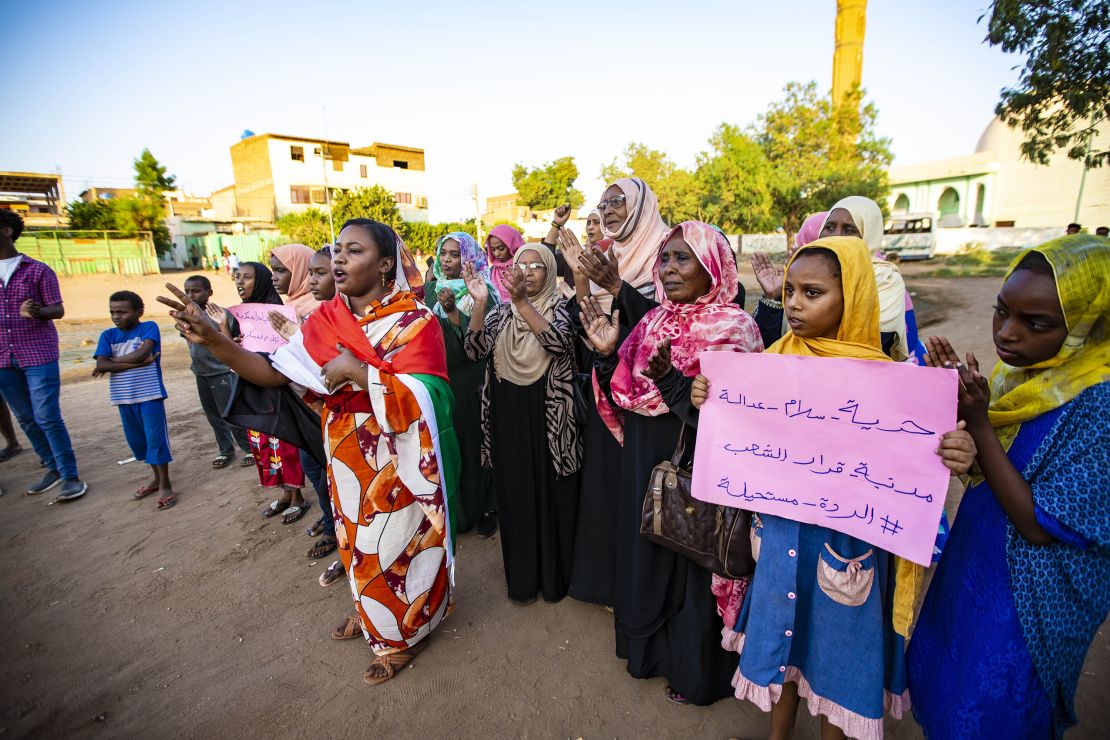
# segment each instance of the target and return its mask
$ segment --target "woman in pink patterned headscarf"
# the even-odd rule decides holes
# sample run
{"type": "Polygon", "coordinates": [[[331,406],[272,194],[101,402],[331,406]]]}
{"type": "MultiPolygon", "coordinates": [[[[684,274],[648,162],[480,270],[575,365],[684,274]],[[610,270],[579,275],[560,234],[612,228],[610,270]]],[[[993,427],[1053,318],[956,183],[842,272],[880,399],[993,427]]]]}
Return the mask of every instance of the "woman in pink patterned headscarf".
{"type": "Polygon", "coordinates": [[[653,465],[672,456],[685,423],[694,424],[690,396],[691,379],[700,371],[700,351],[760,352],[764,344],[753,319],[732,301],[738,289],[737,272],[731,247],[725,237],[708,224],[686,221],[663,235],[653,263],[653,284],[661,303],[643,316],[618,351],[613,352],[620,332],[614,320],[605,315],[594,297],[584,299],[584,326],[600,357],[594,362],[598,411],[624,441],[619,484],[611,494],[618,502],[612,537],[616,542],[614,608],[617,655],[627,661],[628,672],[636,678],[666,677],[665,698],[680,703],[708,704],[732,693],[730,681],[736,669],[720,645],[721,618],[717,616],[710,572],[674,552],[642,537],[639,529],[644,495],[653,465]]]}
{"type": "Polygon", "coordinates": [[[503,303],[510,302],[511,298],[507,288],[503,285],[502,277],[512,269],[514,262],[513,258],[525,242],[523,236],[514,228],[505,224],[501,224],[492,228],[485,241],[485,248],[488,259],[490,271],[490,280],[497,290],[503,303]]]}

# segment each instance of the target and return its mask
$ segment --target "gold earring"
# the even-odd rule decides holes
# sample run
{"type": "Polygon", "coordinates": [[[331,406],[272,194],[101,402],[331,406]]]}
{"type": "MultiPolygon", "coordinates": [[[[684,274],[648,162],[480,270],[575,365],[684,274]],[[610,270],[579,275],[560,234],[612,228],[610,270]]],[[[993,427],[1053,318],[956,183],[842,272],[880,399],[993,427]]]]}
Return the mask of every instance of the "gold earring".
{"type": "Polygon", "coordinates": [[[388,285],[385,273],[383,272],[384,273],[380,273],[381,275],[381,279],[383,289],[384,288],[388,287],[388,285]]]}

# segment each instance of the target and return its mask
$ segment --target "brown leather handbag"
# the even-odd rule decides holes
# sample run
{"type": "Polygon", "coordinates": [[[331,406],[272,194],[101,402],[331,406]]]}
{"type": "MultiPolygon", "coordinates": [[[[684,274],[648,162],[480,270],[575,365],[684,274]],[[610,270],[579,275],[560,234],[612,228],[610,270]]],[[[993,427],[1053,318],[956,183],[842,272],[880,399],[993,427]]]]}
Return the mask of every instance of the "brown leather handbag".
{"type": "Polygon", "coordinates": [[[692,464],[686,461],[689,425],[683,425],[674,454],[670,460],[662,462],[654,467],[643,503],[640,532],[648,540],[674,551],[706,569],[723,577],[734,579],[751,575],[755,567],[749,534],[751,513],[740,509],[713,504],[694,499],[691,494],[692,464]]]}

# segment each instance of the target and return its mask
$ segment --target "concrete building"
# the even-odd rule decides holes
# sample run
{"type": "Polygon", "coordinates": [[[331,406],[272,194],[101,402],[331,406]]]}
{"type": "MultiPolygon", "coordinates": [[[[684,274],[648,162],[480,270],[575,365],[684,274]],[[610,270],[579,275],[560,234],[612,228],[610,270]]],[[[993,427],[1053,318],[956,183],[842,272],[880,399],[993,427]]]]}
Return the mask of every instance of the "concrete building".
{"type": "Polygon", "coordinates": [[[230,147],[235,185],[216,191],[211,197],[214,211],[219,218],[252,217],[275,221],[283,215],[314,207],[327,210],[330,194],[379,184],[393,193],[402,218],[409,221],[428,222],[428,208],[424,149],[379,143],[361,148],[353,148],[346,142],[264,133],[243,138],[230,147]]]}
{"type": "MultiPolygon", "coordinates": [[[[889,205],[892,213],[932,213],[940,226],[1062,227],[1076,219],[1092,232],[1096,226],[1110,224],[1110,167],[1087,170],[1077,219],[1076,210],[1083,173],[1083,162],[1069,159],[1064,152],[1057,152],[1046,167],[1022,159],[1020,146],[1024,139],[1021,130],[1009,127],[996,117],[987,126],[979,140],[974,153],[959,157],[891,168],[889,205]]],[[[1110,123],[1099,126],[1094,148],[1105,148],[1110,132],[1110,123]]]]}
{"type": "MultiPolygon", "coordinates": [[[[164,192],[165,204],[165,214],[167,218],[177,217],[197,217],[205,215],[212,207],[209,197],[198,196],[178,190],[164,192]]],[[[112,200],[136,197],[140,191],[132,188],[97,187],[93,186],[86,189],[79,194],[80,199],[86,202],[94,202],[98,200],[112,200]]]]}
{"type": "Polygon", "coordinates": [[[66,217],[64,210],[64,191],[61,176],[57,174],[20,172],[0,172],[0,209],[12,210],[19,213],[27,227],[57,227],[65,225],[66,217]]]}

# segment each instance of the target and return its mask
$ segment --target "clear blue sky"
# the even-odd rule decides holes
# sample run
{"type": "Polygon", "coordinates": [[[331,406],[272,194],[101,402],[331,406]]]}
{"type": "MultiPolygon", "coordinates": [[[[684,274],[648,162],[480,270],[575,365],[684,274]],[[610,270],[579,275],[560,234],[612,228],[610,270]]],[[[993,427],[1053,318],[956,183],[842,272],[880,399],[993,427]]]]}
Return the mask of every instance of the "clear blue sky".
{"type": "MultiPolygon", "coordinates": [[[[63,171],[69,198],[89,185],[126,185],[132,177],[131,160],[148,146],[187,190],[204,193],[231,183],[230,147],[244,129],[323,137],[325,105],[328,137],[360,146],[376,141],[422,146],[427,154],[432,219],[443,220],[472,214],[470,184],[477,181],[482,197],[511,191],[510,171],[514,162],[537,164],[565,154],[575,155],[588,201],[599,196],[598,169],[634,140],[665,151],[688,167],[721,121],[748,125],[792,79],[830,85],[836,0],[669,2],[460,3],[454,2],[226,2],[62,2],[39,0],[6,6],[0,60],[10,98],[0,128],[0,170],[63,171]]],[[[892,138],[898,164],[970,153],[991,116],[1000,88],[1016,81],[1018,60],[982,44],[984,0],[869,0],[862,84],[879,107],[879,132],[892,138]]]]}

